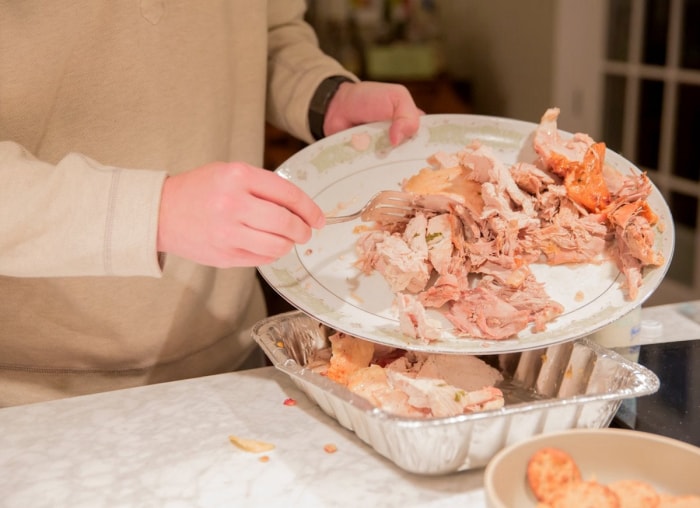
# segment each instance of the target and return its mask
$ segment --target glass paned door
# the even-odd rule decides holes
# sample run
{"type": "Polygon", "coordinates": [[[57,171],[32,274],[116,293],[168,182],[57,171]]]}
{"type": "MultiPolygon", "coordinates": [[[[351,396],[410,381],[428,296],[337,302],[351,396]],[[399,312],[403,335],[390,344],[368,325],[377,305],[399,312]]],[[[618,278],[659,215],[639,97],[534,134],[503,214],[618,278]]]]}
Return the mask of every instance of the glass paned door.
{"type": "Polygon", "coordinates": [[[606,50],[602,65],[603,93],[601,127],[611,148],[620,152],[645,170],[667,199],[674,217],[677,239],[672,265],[667,278],[666,301],[700,298],[700,233],[697,228],[700,196],[700,30],[700,0],[610,0],[606,12],[606,50]]]}
{"type": "Polygon", "coordinates": [[[555,72],[554,101],[561,104],[571,103],[570,97],[575,94],[587,108],[589,121],[584,126],[592,136],[605,141],[610,148],[624,155],[646,172],[667,200],[674,217],[676,242],[671,268],[661,287],[651,298],[650,303],[663,303],[700,298],[700,171],[700,0],[559,0],[558,34],[557,47],[571,47],[567,35],[584,26],[590,35],[591,47],[587,53],[562,52],[556,61],[565,63],[577,56],[578,76],[594,74],[599,79],[584,86],[567,77],[570,72],[563,63],[555,72]]]}

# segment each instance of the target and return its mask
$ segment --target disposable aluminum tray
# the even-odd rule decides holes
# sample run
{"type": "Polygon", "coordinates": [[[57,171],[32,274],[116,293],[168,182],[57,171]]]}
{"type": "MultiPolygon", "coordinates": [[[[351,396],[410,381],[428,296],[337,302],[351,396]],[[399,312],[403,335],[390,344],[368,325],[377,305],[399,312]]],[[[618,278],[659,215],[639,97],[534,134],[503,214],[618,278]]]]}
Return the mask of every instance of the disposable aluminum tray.
{"type": "Polygon", "coordinates": [[[653,372],[585,338],[559,344],[541,349],[480,357],[502,371],[504,378],[502,388],[506,404],[500,409],[443,418],[418,419],[395,416],[375,407],[368,401],[352,393],[348,389],[304,367],[313,352],[329,345],[328,336],[334,331],[298,310],[265,318],[254,326],[253,335],[275,367],[288,374],[295,384],[328,414],[381,454],[406,471],[427,475],[437,475],[483,467],[501,448],[536,435],[573,428],[599,428],[608,426],[623,400],[651,394],[659,389],[659,380],[653,372]]]}

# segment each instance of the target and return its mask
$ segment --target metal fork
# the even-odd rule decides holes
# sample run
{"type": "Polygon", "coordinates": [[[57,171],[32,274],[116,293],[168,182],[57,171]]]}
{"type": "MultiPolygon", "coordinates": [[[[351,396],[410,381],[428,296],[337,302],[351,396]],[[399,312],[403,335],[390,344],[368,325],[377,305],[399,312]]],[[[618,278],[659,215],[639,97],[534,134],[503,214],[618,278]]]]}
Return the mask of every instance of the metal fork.
{"type": "Polygon", "coordinates": [[[360,217],[363,221],[392,222],[401,222],[407,220],[414,215],[416,209],[414,204],[415,196],[405,192],[384,190],[376,193],[361,209],[354,213],[342,216],[326,216],[326,224],[335,224],[350,221],[360,217]]]}
{"type": "Polygon", "coordinates": [[[326,217],[326,224],[335,224],[349,221],[359,217],[364,221],[386,223],[398,223],[410,220],[418,210],[426,210],[434,212],[446,212],[461,204],[453,199],[445,195],[424,195],[398,191],[389,191],[385,190],[377,193],[368,201],[366,205],[356,212],[345,216],[326,217]]]}

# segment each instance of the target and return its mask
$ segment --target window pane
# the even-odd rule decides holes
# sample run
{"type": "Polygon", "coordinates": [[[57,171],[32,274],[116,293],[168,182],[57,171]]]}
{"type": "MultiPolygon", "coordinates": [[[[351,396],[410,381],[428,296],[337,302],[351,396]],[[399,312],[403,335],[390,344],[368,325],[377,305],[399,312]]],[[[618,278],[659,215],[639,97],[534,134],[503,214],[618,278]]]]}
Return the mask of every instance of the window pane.
{"type": "Polygon", "coordinates": [[[619,153],[622,151],[623,127],[623,118],[625,98],[626,80],[625,76],[606,75],[605,80],[604,100],[603,123],[602,130],[604,139],[608,148],[619,153]]]}
{"type": "Polygon", "coordinates": [[[675,145],[674,162],[672,170],[673,174],[695,181],[700,181],[700,150],[698,146],[698,133],[700,133],[700,86],[694,85],[679,85],[678,94],[678,107],[676,117],[675,135],[676,141],[675,145]]]}
{"type": "Polygon", "coordinates": [[[635,161],[642,167],[653,169],[658,169],[658,165],[663,97],[664,83],[660,81],[646,80],[641,80],[640,85],[639,123],[638,124],[635,161]]]}
{"type": "Polygon", "coordinates": [[[685,0],[683,20],[683,30],[681,46],[682,48],[681,63],[682,67],[692,69],[700,69],[700,31],[697,26],[700,26],[700,0],[685,0]]]}
{"type": "Polygon", "coordinates": [[[698,203],[696,197],[674,192],[670,194],[669,206],[674,217],[676,240],[673,258],[669,268],[668,277],[687,286],[692,286],[694,278],[695,252],[695,243],[697,208],[698,203]]]}
{"type": "Polygon", "coordinates": [[[697,229],[697,197],[674,191],[671,192],[669,205],[675,225],[681,225],[693,230],[697,229]]]}
{"type": "Polygon", "coordinates": [[[669,10],[670,2],[667,0],[649,0],[646,2],[644,34],[643,63],[654,65],[665,65],[668,33],[669,15],[669,10]]]}
{"type": "Polygon", "coordinates": [[[609,5],[607,35],[607,58],[611,60],[627,61],[628,57],[628,51],[630,27],[631,9],[631,0],[610,0],[609,5]]]}

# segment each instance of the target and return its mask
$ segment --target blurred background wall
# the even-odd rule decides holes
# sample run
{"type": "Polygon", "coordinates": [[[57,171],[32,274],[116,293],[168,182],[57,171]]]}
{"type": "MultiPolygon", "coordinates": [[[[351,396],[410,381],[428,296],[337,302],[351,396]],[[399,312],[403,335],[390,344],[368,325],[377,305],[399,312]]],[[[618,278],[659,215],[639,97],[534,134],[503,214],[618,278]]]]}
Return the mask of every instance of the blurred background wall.
{"type": "Polygon", "coordinates": [[[545,109],[552,105],[555,32],[555,0],[530,0],[526,1],[498,0],[481,1],[477,0],[442,0],[438,5],[442,41],[445,52],[445,70],[449,75],[470,81],[472,85],[474,108],[480,113],[534,121],[538,121],[545,109]]]}

